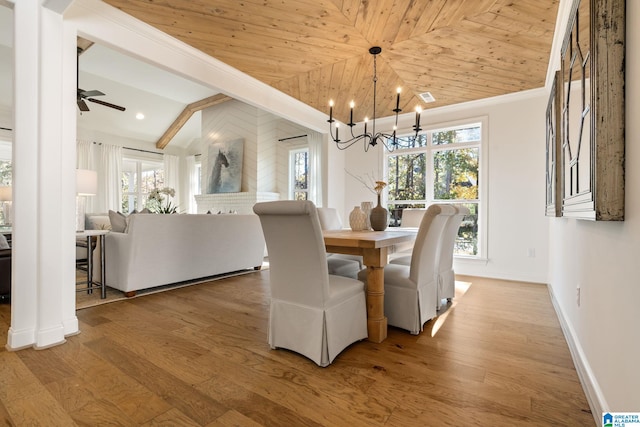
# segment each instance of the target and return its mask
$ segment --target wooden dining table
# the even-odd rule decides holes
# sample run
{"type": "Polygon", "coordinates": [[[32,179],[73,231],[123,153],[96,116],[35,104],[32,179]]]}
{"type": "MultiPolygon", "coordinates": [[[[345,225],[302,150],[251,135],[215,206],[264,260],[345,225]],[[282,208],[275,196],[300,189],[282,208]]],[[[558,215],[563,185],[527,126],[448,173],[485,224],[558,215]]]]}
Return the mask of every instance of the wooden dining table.
{"type": "Polygon", "coordinates": [[[367,315],[368,337],[369,341],[379,343],[385,340],[387,335],[387,319],[384,315],[384,267],[387,263],[389,248],[400,243],[413,241],[416,237],[416,232],[398,229],[382,231],[354,231],[346,230],[327,230],[322,232],[327,253],[337,253],[363,256],[363,263],[367,268],[367,315]]]}

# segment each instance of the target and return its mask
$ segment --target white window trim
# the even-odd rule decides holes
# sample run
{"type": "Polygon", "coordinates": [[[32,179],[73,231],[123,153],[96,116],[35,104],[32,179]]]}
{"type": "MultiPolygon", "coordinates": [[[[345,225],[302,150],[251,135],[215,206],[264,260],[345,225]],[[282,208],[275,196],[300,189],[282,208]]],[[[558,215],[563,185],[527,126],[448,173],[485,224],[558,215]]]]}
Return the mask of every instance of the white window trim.
{"type": "Polygon", "coordinates": [[[8,161],[12,161],[12,143],[10,140],[6,140],[1,137],[0,138],[0,160],[8,161]]]}
{"type": "MultiPolygon", "coordinates": [[[[164,169],[164,163],[162,157],[158,159],[158,154],[153,153],[135,152],[131,151],[122,156],[123,163],[126,162],[136,162],[136,175],[139,180],[142,176],[142,163],[146,162],[149,163],[153,162],[158,164],[160,169],[164,169]]],[[[136,192],[127,192],[122,189],[122,197],[133,195],[137,202],[138,206],[129,207],[130,211],[132,209],[142,210],[145,207],[148,194],[143,192],[139,181],[136,192]]],[[[122,200],[120,203],[122,207],[122,200]]]]}
{"type": "MultiPolygon", "coordinates": [[[[481,140],[479,145],[480,157],[478,175],[479,184],[478,189],[478,254],[474,256],[466,255],[455,255],[455,258],[484,261],[488,260],[488,170],[489,166],[488,151],[489,142],[488,127],[489,121],[487,116],[479,116],[451,121],[436,123],[423,126],[423,133],[430,133],[437,130],[447,130],[479,122],[481,126],[481,140]]],[[[383,158],[383,165],[385,176],[388,176],[388,157],[402,153],[426,152],[427,157],[427,170],[425,174],[427,184],[425,197],[427,205],[433,202],[433,191],[432,156],[433,152],[441,151],[446,147],[436,148],[422,147],[398,150],[393,152],[385,151],[383,158]]],[[[454,147],[476,146],[478,143],[456,143],[454,147]]],[[[447,203],[465,203],[465,200],[447,200],[447,203]]],[[[388,202],[388,190],[384,192],[388,202]]],[[[427,144],[431,144],[430,137],[427,144]]]]}

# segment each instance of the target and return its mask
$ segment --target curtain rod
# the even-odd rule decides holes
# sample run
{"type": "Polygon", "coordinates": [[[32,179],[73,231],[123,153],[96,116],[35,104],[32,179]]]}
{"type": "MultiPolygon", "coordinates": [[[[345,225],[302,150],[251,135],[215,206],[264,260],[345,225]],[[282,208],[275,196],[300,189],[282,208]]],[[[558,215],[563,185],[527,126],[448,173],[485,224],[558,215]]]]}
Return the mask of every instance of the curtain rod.
{"type": "Polygon", "coordinates": [[[280,142],[287,140],[300,138],[302,137],[306,137],[307,135],[308,134],[305,134],[301,135],[295,136],[279,139],[277,140],[280,142]]]}
{"type": "Polygon", "coordinates": [[[141,149],[126,147],[123,146],[123,150],[124,149],[141,152],[155,154],[159,155],[163,155],[166,153],[159,152],[155,152],[141,149]]]}
{"type": "MultiPolygon", "coordinates": [[[[158,152],[154,152],[152,151],[135,148],[132,148],[124,146],[121,148],[125,149],[130,150],[147,153],[162,155],[164,155],[164,153],[158,152]]],[[[102,145],[102,143],[93,141],[93,144],[102,145]]]]}

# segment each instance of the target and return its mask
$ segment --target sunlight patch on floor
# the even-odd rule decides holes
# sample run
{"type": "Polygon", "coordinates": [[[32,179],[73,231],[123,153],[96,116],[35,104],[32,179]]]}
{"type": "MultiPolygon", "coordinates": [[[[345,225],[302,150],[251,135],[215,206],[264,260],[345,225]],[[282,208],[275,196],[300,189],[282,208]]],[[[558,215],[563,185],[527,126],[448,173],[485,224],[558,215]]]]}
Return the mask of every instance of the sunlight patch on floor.
{"type": "Polygon", "coordinates": [[[457,281],[455,283],[455,297],[452,301],[445,304],[440,307],[439,313],[435,320],[431,329],[431,337],[434,337],[442,326],[443,326],[447,318],[452,311],[453,308],[458,304],[461,297],[467,292],[471,285],[471,282],[457,281]]]}

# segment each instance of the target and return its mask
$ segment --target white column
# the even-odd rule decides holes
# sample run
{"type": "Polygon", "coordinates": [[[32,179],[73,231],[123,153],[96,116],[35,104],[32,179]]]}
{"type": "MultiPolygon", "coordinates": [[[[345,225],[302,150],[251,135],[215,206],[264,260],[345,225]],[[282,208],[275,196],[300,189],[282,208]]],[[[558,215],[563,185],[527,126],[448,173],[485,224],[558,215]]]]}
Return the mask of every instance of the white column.
{"type": "Polygon", "coordinates": [[[65,342],[65,336],[79,332],[75,310],[74,238],[75,230],[74,212],[75,174],[75,121],[73,81],[75,81],[75,65],[70,67],[71,52],[76,47],[71,30],[65,30],[60,10],[64,9],[64,1],[54,1],[56,12],[44,6],[45,0],[20,0],[14,4],[14,71],[15,75],[14,104],[13,184],[14,204],[12,290],[12,316],[7,345],[10,350],[31,346],[43,348],[65,342]]]}

